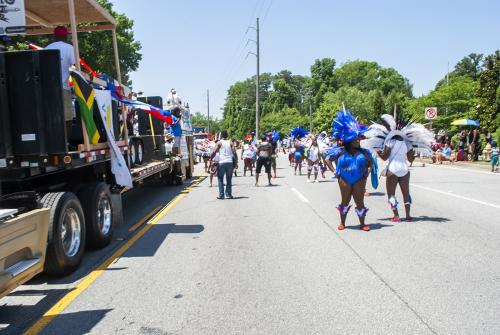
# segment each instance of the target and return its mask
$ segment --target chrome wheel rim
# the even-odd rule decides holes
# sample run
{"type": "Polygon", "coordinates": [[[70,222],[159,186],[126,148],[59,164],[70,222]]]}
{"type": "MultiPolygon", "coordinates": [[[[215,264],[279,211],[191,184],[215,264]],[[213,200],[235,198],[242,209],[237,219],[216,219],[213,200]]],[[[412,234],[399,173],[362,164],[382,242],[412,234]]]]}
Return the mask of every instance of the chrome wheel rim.
{"type": "Polygon", "coordinates": [[[101,197],[99,200],[98,204],[97,213],[97,219],[99,227],[100,230],[103,235],[107,235],[109,232],[111,227],[112,221],[112,213],[110,201],[108,197],[101,197]]]}
{"type": "Polygon", "coordinates": [[[81,238],[81,224],[80,219],[76,211],[72,208],[68,208],[64,215],[63,222],[61,228],[61,238],[63,249],[66,255],[70,257],[75,256],[78,252],[80,248],[81,238]]]}

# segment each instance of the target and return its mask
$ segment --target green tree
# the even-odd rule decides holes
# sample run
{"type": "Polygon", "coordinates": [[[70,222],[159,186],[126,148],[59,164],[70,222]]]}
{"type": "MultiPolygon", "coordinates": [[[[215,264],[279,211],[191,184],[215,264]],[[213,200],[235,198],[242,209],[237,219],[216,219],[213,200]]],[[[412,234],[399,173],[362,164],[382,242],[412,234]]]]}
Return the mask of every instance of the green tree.
{"type": "Polygon", "coordinates": [[[310,92],[309,93],[312,97],[315,107],[319,106],[323,100],[324,95],[328,92],[333,92],[335,87],[334,78],[334,70],[336,63],[335,59],[331,58],[325,58],[321,59],[316,59],[314,63],[310,68],[311,76],[311,81],[309,87],[310,92]]]}
{"type": "Polygon", "coordinates": [[[500,50],[497,50],[495,54],[487,56],[485,60],[485,70],[479,75],[479,87],[477,93],[479,99],[477,107],[476,115],[479,122],[482,127],[492,130],[497,128],[500,126],[497,121],[497,117],[500,113],[499,95],[500,77],[500,50]]]}
{"type": "Polygon", "coordinates": [[[480,74],[483,70],[482,64],[484,56],[481,54],[471,53],[456,64],[454,71],[454,75],[459,76],[466,76],[474,80],[478,80],[480,74]]]}
{"type": "Polygon", "coordinates": [[[380,89],[385,96],[392,91],[397,91],[409,97],[412,97],[412,87],[409,83],[409,81],[400,74],[394,68],[385,68],[380,66],[375,62],[363,61],[358,60],[347,62],[334,70],[334,81],[337,88],[348,86],[351,87],[355,87],[364,92],[368,92],[375,89],[380,89]]]}
{"type": "MultiPolygon", "coordinates": [[[[194,113],[196,114],[191,115],[191,120],[193,127],[200,128],[198,127],[202,127],[205,128],[208,132],[208,119],[206,114],[203,114],[199,112],[194,113]]],[[[210,132],[213,133],[217,133],[221,131],[221,127],[220,125],[221,121],[219,119],[210,117],[210,132]]]]}
{"type": "Polygon", "coordinates": [[[277,130],[283,134],[288,135],[292,129],[298,126],[301,126],[308,129],[308,117],[299,113],[296,108],[286,107],[279,112],[275,112],[267,114],[262,118],[261,123],[261,127],[263,131],[273,130],[277,130]]]}
{"type": "Polygon", "coordinates": [[[475,118],[475,108],[478,102],[476,94],[479,87],[479,83],[467,77],[458,77],[447,86],[443,86],[435,90],[431,91],[428,95],[409,101],[405,110],[405,117],[411,119],[425,123],[424,110],[425,107],[438,107],[438,118],[433,123],[433,128],[446,129],[450,129],[450,125],[453,120],[467,117],[470,118],[475,118]]]}

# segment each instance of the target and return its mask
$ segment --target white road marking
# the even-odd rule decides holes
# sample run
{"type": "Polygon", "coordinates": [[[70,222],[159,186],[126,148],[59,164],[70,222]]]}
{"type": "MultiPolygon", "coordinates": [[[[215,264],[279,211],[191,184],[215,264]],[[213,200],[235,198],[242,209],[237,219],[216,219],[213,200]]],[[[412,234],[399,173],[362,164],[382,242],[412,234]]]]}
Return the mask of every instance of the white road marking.
{"type": "Polygon", "coordinates": [[[500,176],[500,174],[481,170],[472,168],[471,169],[455,167],[439,165],[436,165],[428,164],[427,166],[438,169],[444,169],[455,170],[464,172],[468,172],[476,174],[476,173],[485,174],[492,176],[500,176]]]}
{"type": "Polygon", "coordinates": [[[302,194],[296,189],[295,188],[291,188],[292,192],[294,192],[301,201],[305,203],[309,203],[309,200],[302,194]]]}
{"type": "Polygon", "coordinates": [[[449,192],[438,190],[433,188],[411,183],[410,186],[415,187],[434,192],[454,197],[460,199],[476,203],[483,205],[488,206],[495,208],[500,209],[500,205],[498,205],[478,200],[470,198],[456,194],[449,192]]]}

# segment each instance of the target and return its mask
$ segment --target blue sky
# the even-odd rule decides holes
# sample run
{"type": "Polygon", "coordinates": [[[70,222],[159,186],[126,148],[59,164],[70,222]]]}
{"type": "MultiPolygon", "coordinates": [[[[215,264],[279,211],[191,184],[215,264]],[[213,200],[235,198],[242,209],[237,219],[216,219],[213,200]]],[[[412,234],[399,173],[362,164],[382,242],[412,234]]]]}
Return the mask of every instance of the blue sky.
{"type": "Polygon", "coordinates": [[[256,38],[252,29],[246,33],[248,25],[255,25],[256,16],[261,17],[261,72],[275,73],[285,68],[296,74],[308,75],[310,67],[316,58],[331,57],[336,59],[338,65],[349,60],[365,60],[376,61],[382,66],[394,68],[410,80],[416,96],[425,94],[446,74],[448,61],[451,69],[458,60],[472,52],[489,54],[500,48],[500,1],[494,0],[458,1],[432,0],[397,1],[393,0],[367,1],[311,0],[307,1],[263,0],[177,0],[112,0],[117,11],[125,13],[135,21],[135,36],[142,44],[143,59],[137,72],[132,74],[133,86],[148,95],[165,95],[174,86],[182,98],[190,103],[192,112],[206,112],[206,89],[210,89],[210,115],[221,116],[227,89],[236,81],[255,75],[255,58],[251,55],[245,60],[248,51],[254,51],[254,43],[246,44],[248,38],[256,38]]]}

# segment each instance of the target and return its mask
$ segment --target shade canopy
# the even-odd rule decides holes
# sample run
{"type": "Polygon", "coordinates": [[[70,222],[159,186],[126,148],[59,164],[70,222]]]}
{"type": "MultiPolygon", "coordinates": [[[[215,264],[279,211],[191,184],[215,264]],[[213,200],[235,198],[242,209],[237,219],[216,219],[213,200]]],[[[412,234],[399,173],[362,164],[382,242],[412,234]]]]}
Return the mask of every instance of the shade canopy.
{"type": "MultiPolygon", "coordinates": [[[[69,0],[25,0],[26,26],[26,35],[51,34],[55,26],[62,25],[69,26],[71,22],[68,4],[69,0]]],[[[111,30],[115,28],[116,22],[112,16],[94,0],[73,0],[75,9],[76,24],[88,23],[92,24],[92,29],[84,27],[79,27],[78,31],[97,30],[111,30]]]]}
{"type": "Polygon", "coordinates": [[[478,127],[480,126],[478,121],[465,118],[466,119],[461,119],[453,121],[452,124],[452,125],[461,126],[471,126],[478,127]]]}

